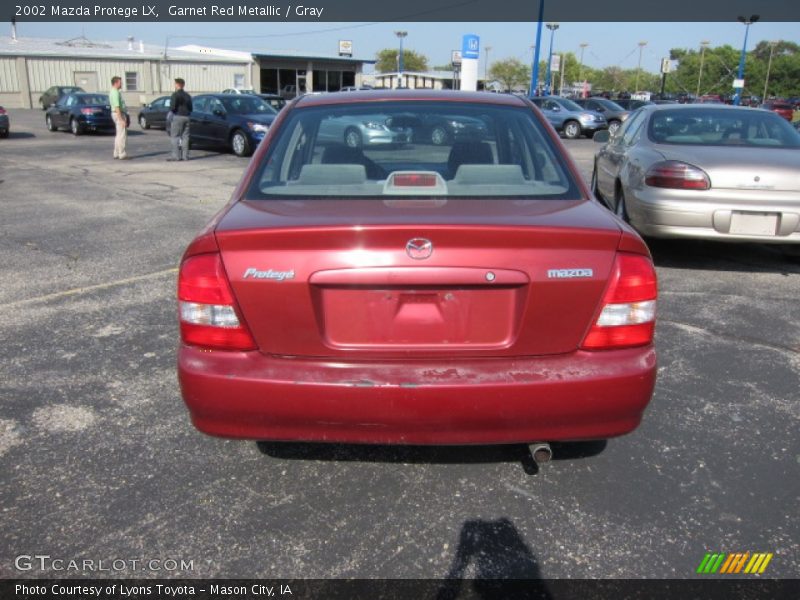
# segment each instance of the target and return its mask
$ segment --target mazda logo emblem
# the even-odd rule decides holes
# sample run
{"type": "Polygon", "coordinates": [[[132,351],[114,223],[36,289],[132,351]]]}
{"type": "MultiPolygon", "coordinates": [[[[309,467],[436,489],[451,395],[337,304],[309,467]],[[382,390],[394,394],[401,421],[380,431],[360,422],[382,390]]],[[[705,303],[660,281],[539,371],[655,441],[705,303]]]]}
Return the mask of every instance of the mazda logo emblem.
{"type": "Polygon", "coordinates": [[[406,245],[406,252],[409,257],[416,260],[421,260],[429,258],[432,254],[433,250],[433,245],[431,241],[423,238],[415,238],[408,241],[406,245]]]}

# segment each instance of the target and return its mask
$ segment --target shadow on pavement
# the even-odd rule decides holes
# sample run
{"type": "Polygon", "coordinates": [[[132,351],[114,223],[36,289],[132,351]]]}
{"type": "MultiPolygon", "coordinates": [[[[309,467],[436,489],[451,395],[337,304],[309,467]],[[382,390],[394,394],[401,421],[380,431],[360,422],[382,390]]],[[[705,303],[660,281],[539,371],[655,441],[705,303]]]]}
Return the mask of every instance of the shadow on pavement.
{"type": "Polygon", "coordinates": [[[536,599],[546,600],[553,597],[542,579],[537,559],[511,521],[505,517],[495,520],[483,520],[477,519],[466,521],[462,526],[453,562],[436,596],[436,600],[453,600],[461,598],[493,599],[497,598],[536,599]]]}
{"type": "Polygon", "coordinates": [[[800,273],[800,244],[767,244],[719,242],[700,240],[656,239],[648,238],[647,243],[650,248],[656,266],[680,269],[701,269],[740,272],[768,272],[785,274],[800,273]]]}
{"type": "MultiPolygon", "coordinates": [[[[411,446],[293,442],[257,442],[257,447],[261,453],[278,459],[356,462],[374,462],[422,464],[461,464],[520,463],[527,474],[536,474],[539,470],[532,458],[526,444],[453,446],[411,446]]],[[[551,444],[553,451],[553,460],[573,460],[587,458],[601,454],[607,445],[606,439],[582,442],[555,442],[551,444]]]]}

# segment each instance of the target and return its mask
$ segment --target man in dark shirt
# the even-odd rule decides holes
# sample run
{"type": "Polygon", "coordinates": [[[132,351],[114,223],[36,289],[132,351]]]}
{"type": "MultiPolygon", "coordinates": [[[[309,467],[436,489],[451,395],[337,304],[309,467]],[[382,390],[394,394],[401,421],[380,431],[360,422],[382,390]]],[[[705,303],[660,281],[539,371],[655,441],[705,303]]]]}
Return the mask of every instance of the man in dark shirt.
{"type": "Polygon", "coordinates": [[[168,161],[188,160],[190,129],[190,115],[192,111],[192,100],[190,95],[184,91],[185,82],[181,77],[175,80],[175,92],[172,94],[170,102],[170,110],[173,114],[170,127],[170,133],[172,148],[172,153],[168,161]]]}

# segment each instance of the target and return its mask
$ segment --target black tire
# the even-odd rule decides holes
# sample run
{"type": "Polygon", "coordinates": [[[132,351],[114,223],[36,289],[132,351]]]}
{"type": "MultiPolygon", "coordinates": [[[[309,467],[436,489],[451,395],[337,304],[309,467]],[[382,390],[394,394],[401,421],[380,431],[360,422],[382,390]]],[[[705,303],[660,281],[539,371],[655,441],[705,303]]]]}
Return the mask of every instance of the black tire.
{"type": "Polygon", "coordinates": [[[235,155],[239,157],[246,157],[252,155],[252,148],[249,140],[246,134],[241,130],[237,129],[232,133],[230,144],[235,155]]]}
{"type": "Polygon", "coordinates": [[[571,120],[564,123],[563,128],[564,136],[568,139],[578,139],[581,135],[581,127],[579,122],[571,120]]]}
{"type": "Polygon", "coordinates": [[[625,196],[621,184],[618,184],[614,208],[614,213],[621,219],[627,223],[629,223],[629,216],[627,210],[625,196]]]}
{"type": "Polygon", "coordinates": [[[608,130],[610,134],[610,135],[614,136],[621,125],[621,122],[617,120],[613,120],[609,122],[608,126],[608,130]]]}
{"type": "Polygon", "coordinates": [[[4,139],[9,137],[10,133],[10,131],[8,130],[3,130],[5,131],[0,131],[0,139],[4,139]]]}
{"type": "Polygon", "coordinates": [[[83,131],[82,127],[76,118],[70,119],[69,128],[73,135],[77,136],[82,135],[83,131]]]}
{"type": "Polygon", "coordinates": [[[363,141],[361,134],[355,127],[351,127],[345,130],[344,137],[344,143],[347,147],[352,148],[361,148],[363,141]]]}
{"type": "Polygon", "coordinates": [[[139,124],[142,129],[150,129],[150,125],[147,121],[146,117],[144,114],[140,114],[138,118],[139,124]]]}
{"type": "Polygon", "coordinates": [[[50,115],[46,115],[46,125],[49,131],[54,132],[58,129],[53,122],[51,117],[50,115]]]}
{"type": "Polygon", "coordinates": [[[449,138],[448,131],[444,126],[439,125],[434,127],[431,131],[430,138],[431,144],[439,146],[446,144],[449,138]]]}

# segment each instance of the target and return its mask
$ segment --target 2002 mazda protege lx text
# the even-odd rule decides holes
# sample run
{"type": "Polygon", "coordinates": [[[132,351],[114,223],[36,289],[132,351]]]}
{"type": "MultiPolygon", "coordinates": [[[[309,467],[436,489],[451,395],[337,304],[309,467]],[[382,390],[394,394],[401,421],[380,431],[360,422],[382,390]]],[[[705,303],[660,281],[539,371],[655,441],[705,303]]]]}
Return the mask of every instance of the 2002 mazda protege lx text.
{"type": "Polygon", "coordinates": [[[259,440],[419,444],[538,443],[608,438],[632,431],[639,423],[654,388],[656,361],[653,340],[657,290],[655,273],[647,247],[634,231],[594,200],[553,130],[531,102],[514,96],[459,92],[373,91],[305,96],[286,107],[259,148],[231,200],[188,248],[181,263],[178,294],[180,326],[179,375],[183,396],[197,429],[212,435],[259,440]],[[413,130],[444,118],[456,128],[463,119],[465,133],[436,144],[413,130]],[[392,145],[357,144],[351,130],[395,131],[392,145]]]}

